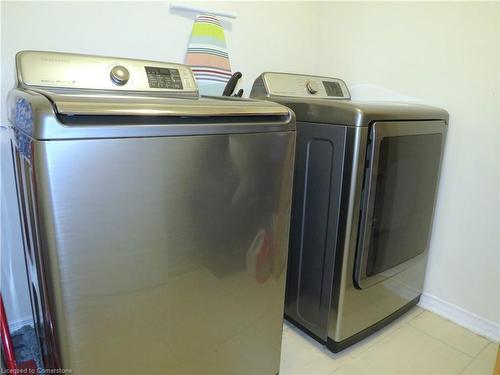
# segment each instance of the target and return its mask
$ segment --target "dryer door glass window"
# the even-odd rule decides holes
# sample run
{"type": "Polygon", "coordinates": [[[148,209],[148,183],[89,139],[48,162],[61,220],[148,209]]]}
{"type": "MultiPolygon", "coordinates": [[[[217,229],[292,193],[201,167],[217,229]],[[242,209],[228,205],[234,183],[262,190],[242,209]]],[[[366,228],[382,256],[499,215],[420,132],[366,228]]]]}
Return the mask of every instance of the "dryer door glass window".
{"type": "Polygon", "coordinates": [[[363,208],[362,225],[355,278],[360,288],[384,279],[402,270],[414,259],[426,251],[430,232],[441,154],[443,135],[443,123],[429,122],[436,125],[430,127],[428,122],[418,122],[414,123],[379,123],[374,125],[371,131],[371,137],[373,148],[368,166],[365,184],[366,204],[363,208]]]}

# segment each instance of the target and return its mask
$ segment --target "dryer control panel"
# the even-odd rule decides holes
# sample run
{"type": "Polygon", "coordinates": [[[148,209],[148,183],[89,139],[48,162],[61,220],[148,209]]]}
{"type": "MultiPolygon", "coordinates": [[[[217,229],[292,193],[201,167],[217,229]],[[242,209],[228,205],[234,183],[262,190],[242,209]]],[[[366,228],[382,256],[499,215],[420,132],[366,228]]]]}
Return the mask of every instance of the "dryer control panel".
{"type": "Polygon", "coordinates": [[[350,94],[344,81],[340,79],[327,77],[303,75],[287,73],[265,72],[256,81],[252,90],[251,97],[256,97],[259,91],[263,91],[264,96],[281,96],[305,98],[336,99],[350,99],[350,94]]]}
{"type": "Polygon", "coordinates": [[[181,64],[120,58],[38,51],[22,51],[16,57],[19,85],[23,87],[33,87],[51,89],[77,89],[143,92],[150,94],[156,92],[165,96],[181,96],[198,97],[198,90],[195,78],[189,66],[181,64]]]}

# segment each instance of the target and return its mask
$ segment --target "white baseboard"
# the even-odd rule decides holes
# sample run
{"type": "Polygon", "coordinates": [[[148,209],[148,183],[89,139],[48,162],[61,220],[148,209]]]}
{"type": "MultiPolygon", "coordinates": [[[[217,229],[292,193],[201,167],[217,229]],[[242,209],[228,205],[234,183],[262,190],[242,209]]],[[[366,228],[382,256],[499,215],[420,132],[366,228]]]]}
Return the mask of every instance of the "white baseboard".
{"type": "Polygon", "coordinates": [[[500,342],[500,324],[494,323],[462,308],[442,300],[435,296],[423,293],[419,302],[419,306],[474,332],[491,340],[496,342],[500,342]]]}
{"type": "Polygon", "coordinates": [[[28,317],[28,318],[16,320],[16,321],[9,322],[9,329],[11,334],[17,330],[21,328],[26,325],[33,326],[33,319],[30,317],[28,317]]]}

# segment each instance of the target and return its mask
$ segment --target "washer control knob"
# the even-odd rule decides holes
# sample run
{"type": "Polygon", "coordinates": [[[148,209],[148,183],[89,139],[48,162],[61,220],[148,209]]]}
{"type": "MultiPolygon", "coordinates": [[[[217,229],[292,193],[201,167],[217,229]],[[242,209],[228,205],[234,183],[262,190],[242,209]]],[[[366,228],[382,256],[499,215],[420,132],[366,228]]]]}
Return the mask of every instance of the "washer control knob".
{"type": "Polygon", "coordinates": [[[130,77],[130,74],[126,67],[120,65],[116,65],[111,69],[110,76],[114,84],[119,85],[123,85],[127,83],[130,77]]]}
{"type": "Polygon", "coordinates": [[[306,84],[306,88],[309,93],[314,95],[315,94],[318,92],[318,86],[316,82],[312,81],[307,81],[306,84]]]}

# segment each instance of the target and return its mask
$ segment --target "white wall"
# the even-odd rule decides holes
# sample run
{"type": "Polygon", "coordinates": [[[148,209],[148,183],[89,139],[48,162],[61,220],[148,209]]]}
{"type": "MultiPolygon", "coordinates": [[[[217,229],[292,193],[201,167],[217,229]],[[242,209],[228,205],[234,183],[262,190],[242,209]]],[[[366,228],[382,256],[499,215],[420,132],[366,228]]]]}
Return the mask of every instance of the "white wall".
{"type": "MultiPolygon", "coordinates": [[[[247,94],[255,77],[262,71],[308,72],[341,77],[356,88],[356,97],[368,93],[366,84],[397,92],[446,109],[450,112],[450,125],[437,206],[425,292],[500,325],[499,153],[500,19],[500,3],[385,3],[303,2],[283,3],[213,2],[202,5],[238,12],[238,19],[225,24],[233,69],[243,71],[245,90],[247,94]]],[[[192,23],[192,15],[185,13],[170,14],[167,2],[142,3],[124,2],[62,2],[2,3],[2,67],[1,104],[5,103],[6,92],[14,85],[14,53],[22,49],[53,50],[182,62],[192,23]]],[[[2,260],[8,251],[13,252],[17,271],[22,263],[19,234],[10,232],[7,242],[2,239],[2,260]]],[[[17,219],[10,192],[4,189],[8,202],[2,209],[13,224],[17,219]]],[[[11,161],[2,160],[2,187],[12,182],[4,171],[11,161]]],[[[6,233],[5,220],[2,216],[2,235],[6,233]]],[[[382,93],[371,90],[368,95],[376,96],[382,93]]],[[[2,125],[7,122],[2,114],[2,125]]]]}
{"type": "MultiPolygon", "coordinates": [[[[500,94],[500,3],[460,2],[421,2],[417,3],[399,2],[332,2],[321,4],[321,44],[323,53],[315,70],[320,74],[339,76],[354,86],[369,84],[398,92],[404,95],[417,98],[426,103],[444,108],[450,112],[450,123],[439,191],[425,287],[426,293],[473,313],[500,326],[500,205],[499,164],[500,94]]],[[[358,90],[358,96],[364,93],[358,90]]]]}
{"type": "MultiPolygon", "coordinates": [[[[183,62],[194,18],[194,14],[183,12],[170,13],[168,1],[156,2],[1,2],[1,62],[2,72],[1,93],[2,113],[0,126],[6,124],[5,100],[8,91],[14,86],[15,78],[14,56],[17,51],[25,49],[46,50],[104,55],[178,62],[183,62]]],[[[205,7],[238,12],[237,20],[224,22],[233,71],[241,70],[243,74],[243,86],[247,95],[255,78],[264,70],[293,71],[309,71],[310,61],[304,57],[316,50],[313,36],[315,6],[306,2],[299,2],[286,4],[270,2],[262,3],[214,3],[200,4],[205,7]]],[[[14,196],[10,152],[6,146],[6,131],[1,131],[2,139],[1,161],[2,175],[2,223],[2,286],[7,312],[11,320],[22,319],[30,314],[29,301],[18,299],[19,303],[15,303],[16,295],[27,295],[20,233],[15,226],[19,221],[14,196]]]]}

